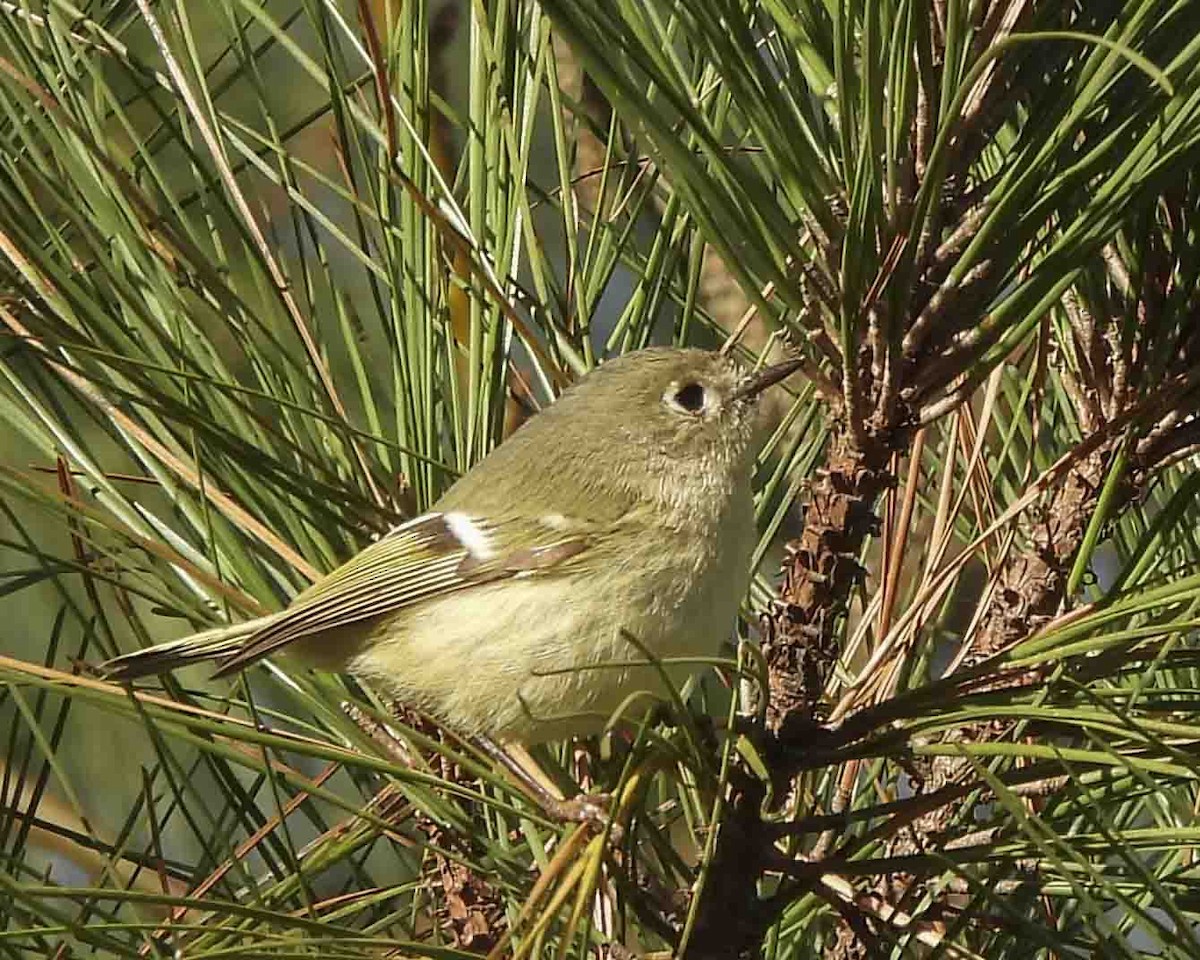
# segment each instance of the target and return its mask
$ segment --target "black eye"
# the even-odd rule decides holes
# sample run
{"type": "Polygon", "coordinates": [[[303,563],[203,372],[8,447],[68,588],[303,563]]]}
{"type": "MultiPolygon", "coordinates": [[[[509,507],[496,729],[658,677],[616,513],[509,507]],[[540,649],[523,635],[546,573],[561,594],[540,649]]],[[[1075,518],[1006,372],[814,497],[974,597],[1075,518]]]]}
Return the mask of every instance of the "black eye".
{"type": "Polygon", "coordinates": [[[706,393],[704,387],[698,383],[692,382],[683,385],[674,394],[673,401],[680,408],[691,413],[698,413],[704,409],[706,401],[706,393]]]}

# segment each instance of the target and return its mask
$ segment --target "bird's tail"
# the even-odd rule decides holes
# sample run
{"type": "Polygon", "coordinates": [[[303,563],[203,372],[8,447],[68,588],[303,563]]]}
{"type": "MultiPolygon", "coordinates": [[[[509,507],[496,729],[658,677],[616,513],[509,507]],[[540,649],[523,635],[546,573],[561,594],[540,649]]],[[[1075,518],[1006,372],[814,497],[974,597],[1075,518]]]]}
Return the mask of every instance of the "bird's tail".
{"type": "Polygon", "coordinates": [[[181,666],[199,662],[224,659],[238,652],[248,638],[268,625],[277,617],[276,613],[240,623],[217,627],[175,640],[169,641],[138,651],[122,655],[104,662],[97,667],[97,672],[105,679],[122,681],[169,672],[181,666]]]}

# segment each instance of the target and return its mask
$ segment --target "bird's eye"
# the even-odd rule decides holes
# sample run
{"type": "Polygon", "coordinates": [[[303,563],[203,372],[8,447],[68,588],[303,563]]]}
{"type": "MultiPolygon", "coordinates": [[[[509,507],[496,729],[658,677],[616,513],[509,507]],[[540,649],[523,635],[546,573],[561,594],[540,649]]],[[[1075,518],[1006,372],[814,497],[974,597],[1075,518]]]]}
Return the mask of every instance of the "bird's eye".
{"type": "Polygon", "coordinates": [[[699,413],[705,408],[707,398],[705,389],[700,383],[690,382],[679,387],[672,396],[673,403],[680,409],[689,413],[699,413]]]}

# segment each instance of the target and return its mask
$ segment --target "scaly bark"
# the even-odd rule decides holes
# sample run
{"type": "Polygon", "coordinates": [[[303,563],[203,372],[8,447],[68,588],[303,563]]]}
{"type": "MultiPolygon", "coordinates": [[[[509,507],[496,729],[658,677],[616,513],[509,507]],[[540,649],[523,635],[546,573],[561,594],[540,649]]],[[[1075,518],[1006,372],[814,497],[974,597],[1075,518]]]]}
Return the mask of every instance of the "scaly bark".
{"type": "MultiPolygon", "coordinates": [[[[1025,524],[1025,546],[1007,558],[963,664],[968,666],[982,661],[1033,634],[1059,611],[1065,601],[1068,579],[1098,500],[1111,443],[1082,460],[1055,490],[1046,506],[1025,524]]],[[[961,795],[917,818],[889,841],[887,856],[897,857],[947,849],[954,841],[953,826],[965,815],[961,795]]],[[[932,793],[963,782],[974,775],[971,763],[958,757],[938,757],[912,770],[915,791],[917,795],[932,793]]],[[[920,899],[928,876],[905,873],[882,877],[875,892],[894,908],[907,909],[920,899]]],[[[825,960],[853,960],[868,947],[843,920],[836,940],[825,952],[825,960]]],[[[998,740],[1010,734],[1011,724],[999,721],[956,730],[950,736],[961,742],[979,743],[998,740]]]]}
{"type": "Polygon", "coordinates": [[[767,714],[768,726],[785,745],[812,726],[829,670],[838,657],[837,625],[863,572],[858,559],[867,536],[877,533],[879,522],[874,512],[875,501],[894,480],[885,467],[889,450],[880,449],[872,454],[853,450],[844,438],[838,437],[827,466],[811,486],[802,534],[788,545],[778,606],[769,614],[764,654],[768,665],[770,694],[767,714]]]}
{"type": "MultiPolygon", "coordinates": [[[[879,523],[873,508],[881,492],[894,481],[885,467],[891,452],[881,440],[870,454],[855,450],[847,437],[839,433],[832,440],[826,467],[811,486],[801,535],[787,546],[779,603],[763,620],[767,638],[763,648],[768,667],[767,730],[756,732],[776,782],[776,797],[783,795],[806,748],[820,732],[816,716],[826,678],[839,653],[838,623],[863,572],[858,559],[867,536],[876,532],[879,523]]],[[[767,787],[750,772],[735,766],[731,777],[729,801],[696,928],[686,954],[688,960],[729,960],[757,955],[767,932],[797,891],[793,883],[784,882],[769,899],[757,896],[758,880],[779,871],[783,856],[776,847],[777,835],[761,817],[767,787]]]]}

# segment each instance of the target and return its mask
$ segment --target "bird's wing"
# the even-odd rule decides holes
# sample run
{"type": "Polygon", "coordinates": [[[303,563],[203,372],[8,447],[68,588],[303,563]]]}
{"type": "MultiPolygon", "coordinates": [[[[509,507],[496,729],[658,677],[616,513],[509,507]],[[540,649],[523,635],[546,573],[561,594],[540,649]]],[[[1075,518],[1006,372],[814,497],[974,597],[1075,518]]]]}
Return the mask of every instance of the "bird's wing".
{"type": "Polygon", "coordinates": [[[483,583],[518,576],[541,575],[555,570],[588,549],[594,532],[590,525],[555,515],[541,520],[509,519],[486,523],[461,512],[427,513],[397,527],[299,595],[287,609],[249,637],[238,651],[222,660],[217,677],[239,670],[295,640],[397,611],[418,602],[483,583]]]}

